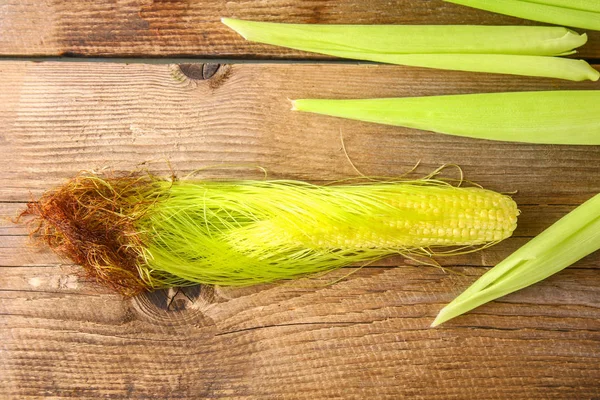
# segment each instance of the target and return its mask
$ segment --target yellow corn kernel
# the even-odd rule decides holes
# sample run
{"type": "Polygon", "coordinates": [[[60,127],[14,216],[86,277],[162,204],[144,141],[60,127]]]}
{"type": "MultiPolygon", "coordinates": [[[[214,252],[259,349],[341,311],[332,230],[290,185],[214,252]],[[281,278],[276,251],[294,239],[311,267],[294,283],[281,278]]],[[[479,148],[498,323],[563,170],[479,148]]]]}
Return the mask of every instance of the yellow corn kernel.
{"type": "Polygon", "coordinates": [[[342,226],[334,231],[325,226],[315,226],[296,239],[306,246],[314,248],[337,248],[341,246],[352,249],[381,248],[417,248],[435,246],[458,246],[479,245],[504,239],[510,236],[516,227],[518,211],[516,205],[512,199],[497,193],[480,189],[460,189],[452,188],[448,190],[442,190],[443,196],[436,190],[421,192],[417,194],[404,194],[390,195],[386,202],[391,206],[386,212],[370,218],[369,223],[361,226],[342,226]],[[464,192],[468,192],[468,196],[464,196],[464,192]],[[405,218],[398,219],[399,215],[405,218]]]}

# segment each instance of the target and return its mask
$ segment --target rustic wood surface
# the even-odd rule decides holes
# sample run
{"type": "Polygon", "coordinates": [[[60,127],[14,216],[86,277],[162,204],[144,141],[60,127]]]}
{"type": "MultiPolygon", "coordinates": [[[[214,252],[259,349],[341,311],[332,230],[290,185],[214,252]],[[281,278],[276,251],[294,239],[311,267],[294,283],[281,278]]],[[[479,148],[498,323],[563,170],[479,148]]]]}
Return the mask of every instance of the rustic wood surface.
{"type": "MultiPolygon", "coordinates": [[[[327,60],[321,56],[246,42],[219,22],[220,17],[310,23],[531,24],[535,23],[458,6],[438,0],[344,1],[115,0],[111,1],[0,1],[0,57],[130,57],[134,61],[164,57],[165,65],[136,64],[0,61],[0,332],[0,399],[307,398],[531,399],[535,398],[600,399],[600,254],[594,254],[541,283],[488,304],[433,330],[428,327],[439,310],[488,269],[582,202],[600,192],[600,146],[548,146],[491,142],[291,112],[289,99],[307,97],[357,98],[554,89],[599,89],[599,84],[361,64],[239,64],[235,60],[327,60]],[[445,269],[421,266],[398,256],[361,269],[347,268],[319,278],[247,288],[196,287],[168,290],[125,299],[90,282],[77,266],[30,242],[26,225],[12,221],[28,201],[84,169],[130,170],[140,167],[161,174],[197,172],[200,178],[262,178],[261,166],[273,177],[324,182],[357,175],[349,160],[365,175],[400,176],[420,162],[414,176],[426,174],[443,164],[460,164],[466,178],[498,191],[513,193],[522,213],[514,237],[480,253],[439,259],[445,269]],[[176,65],[167,61],[175,57],[231,60],[227,63],[176,65]]],[[[577,56],[600,61],[600,32],[589,32],[590,40],[577,56]]],[[[444,173],[455,178],[458,171],[449,167],[444,173]]]]}
{"type": "Polygon", "coordinates": [[[387,398],[410,397],[434,399],[467,398],[597,398],[600,394],[600,254],[593,255],[544,282],[484,306],[437,329],[427,328],[438,311],[486,270],[570,210],[600,190],[600,147],[543,146],[482,141],[291,112],[289,99],[303,97],[382,97],[518,90],[593,89],[598,84],[437,71],[391,66],[254,64],[213,66],[133,65],[102,63],[1,62],[0,216],[0,398],[387,398]],[[85,279],[77,267],[30,243],[25,225],[10,222],[27,201],[83,169],[127,170],[141,166],[166,175],[170,167],[184,174],[208,166],[199,177],[261,178],[256,166],[266,167],[271,177],[323,181],[356,175],[341,147],[341,135],[351,161],[368,175],[401,175],[421,159],[418,175],[447,162],[461,165],[467,178],[499,191],[513,192],[522,212],[516,236],[484,252],[440,260],[449,270],[413,265],[399,257],[365,268],[335,282],[354,270],[348,268],[318,279],[241,289],[198,287],[160,292],[125,300],[85,279]]]}
{"type": "MultiPolygon", "coordinates": [[[[256,59],[324,59],[325,57],[258,44],[247,43],[238,35],[220,23],[221,16],[265,21],[304,23],[403,24],[457,24],[526,25],[543,24],[446,3],[441,0],[395,0],[343,1],[320,0],[300,1],[291,0],[247,1],[207,0],[115,0],[108,1],[19,0],[6,0],[0,3],[0,55],[89,56],[111,56],[194,57],[256,59]]],[[[600,59],[600,32],[589,31],[589,43],[579,52],[582,57],[600,59]]]]}

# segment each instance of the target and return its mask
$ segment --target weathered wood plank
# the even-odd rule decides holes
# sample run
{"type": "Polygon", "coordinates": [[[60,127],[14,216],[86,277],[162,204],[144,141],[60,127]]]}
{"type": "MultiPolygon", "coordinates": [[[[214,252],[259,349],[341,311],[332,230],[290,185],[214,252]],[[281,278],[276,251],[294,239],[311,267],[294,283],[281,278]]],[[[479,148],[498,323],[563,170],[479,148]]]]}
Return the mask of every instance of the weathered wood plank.
{"type": "Polygon", "coordinates": [[[263,173],[252,167],[263,166],[273,178],[292,178],[310,180],[332,180],[356,175],[342,149],[340,137],[342,133],[349,156],[357,167],[367,175],[401,176],[420,160],[419,172],[426,173],[445,163],[462,165],[466,178],[498,191],[518,191],[516,198],[519,204],[578,204],[600,191],[600,148],[596,146],[548,146],[515,144],[454,137],[409,129],[356,122],[290,111],[290,98],[317,97],[341,98],[410,96],[477,92],[597,88],[595,83],[572,83],[553,80],[437,71],[393,66],[311,65],[225,65],[209,80],[190,80],[175,65],[120,65],[101,63],[79,64],[1,62],[0,69],[3,79],[0,85],[0,122],[4,128],[0,138],[0,201],[25,201],[83,169],[111,168],[129,170],[143,163],[159,173],[169,174],[168,159],[174,169],[184,174],[207,166],[232,165],[238,169],[204,170],[198,176],[261,177],[263,173]]]}
{"type": "MultiPolygon", "coordinates": [[[[189,57],[227,57],[251,59],[320,59],[324,57],[268,46],[248,43],[220,23],[220,17],[232,17],[277,22],[349,24],[464,24],[531,25],[536,23],[446,3],[441,0],[405,0],[339,1],[314,0],[309,2],[285,0],[232,2],[223,0],[190,1],[186,0],[153,1],[141,0],[119,0],[92,2],[80,0],[67,2],[55,0],[49,1],[13,0],[0,4],[0,12],[3,22],[0,26],[0,55],[40,55],[189,57]]],[[[581,49],[580,56],[590,58],[600,58],[600,33],[591,31],[589,43],[581,49]]]]}
{"type": "Polygon", "coordinates": [[[18,203],[0,203],[0,236],[11,236],[28,235],[28,230],[25,224],[21,223],[16,223],[18,215],[24,210],[26,203],[18,203]]]}
{"type": "Polygon", "coordinates": [[[403,396],[433,399],[472,398],[487,399],[512,398],[594,398],[600,394],[597,384],[600,333],[598,300],[600,281],[595,271],[567,270],[536,286],[487,305],[441,329],[427,329],[437,310],[482,271],[477,268],[464,269],[465,277],[444,275],[440,270],[408,267],[388,270],[377,269],[361,270],[345,281],[325,286],[326,277],[317,285],[296,284],[258,287],[242,294],[218,289],[189,300],[177,311],[157,306],[149,296],[123,301],[117,296],[62,292],[0,292],[0,330],[4,375],[0,393],[3,398],[73,397],[90,398],[275,398],[397,398],[403,396]]]}
{"type": "Polygon", "coordinates": [[[484,306],[438,329],[426,328],[440,309],[492,265],[600,189],[600,149],[593,147],[540,146],[480,141],[289,112],[289,97],[375,97],[499,91],[597,88],[594,84],[470,74],[388,66],[314,65],[232,65],[222,67],[211,80],[192,80],[173,65],[133,65],[0,62],[0,105],[0,212],[0,398],[8,398],[282,398],[387,398],[410,397],[434,399],[471,398],[594,398],[599,396],[600,286],[598,253],[541,283],[484,306]],[[124,300],[80,275],[80,269],[61,260],[45,249],[30,244],[25,227],[9,221],[28,200],[83,169],[130,169],[141,163],[156,172],[169,174],[166,159],[182,174],[211,165],[231,165],[235,168],[201,171],[200,176],[260,178],[262,172],[247,167],[264,166],[272,177],[326,181],[355,175],[340,145],[340,130],[352,162],[367,175],[400,175],[421,159],[420,174],[447,162],[462,165],[467,178],[499,191],[513,191],[523,213],[516,237],[482,253],[443,260],[456,274],[429,267],[411,267],[398,258],[380,264],[399,268],[366,267],[336,283],[353,269],[344,269],[317,279],[248,288],[191,288],[157,293],[124,300]]]}

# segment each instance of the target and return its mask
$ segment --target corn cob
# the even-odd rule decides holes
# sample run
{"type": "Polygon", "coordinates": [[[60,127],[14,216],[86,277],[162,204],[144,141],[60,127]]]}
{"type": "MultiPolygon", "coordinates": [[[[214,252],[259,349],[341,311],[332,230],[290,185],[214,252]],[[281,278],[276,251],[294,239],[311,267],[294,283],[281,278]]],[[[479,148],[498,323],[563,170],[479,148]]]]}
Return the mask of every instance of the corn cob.
{"type": "Polygon", "coordinates": [[[237,182],[167,181],[145,176],[100,179],[96,176],[82,175],[70,181],[60,188],[44,195],[39,202],[31,203],[25,214],[38,216],[38,231],[51,247],[85,267],[92,276],[126,294],[134,294],[143,290],[197,283],[227,285],[244,285],[288,279],[359,263],[365,263],[395,254],[434,254],[445,246],[478,247],[490,245],[509,237],[516,227],[517,207],[510,197],[479,188],[460,188],[432,178],[413,181],[321,186],[293,181],[243,181],[237,182]]]}

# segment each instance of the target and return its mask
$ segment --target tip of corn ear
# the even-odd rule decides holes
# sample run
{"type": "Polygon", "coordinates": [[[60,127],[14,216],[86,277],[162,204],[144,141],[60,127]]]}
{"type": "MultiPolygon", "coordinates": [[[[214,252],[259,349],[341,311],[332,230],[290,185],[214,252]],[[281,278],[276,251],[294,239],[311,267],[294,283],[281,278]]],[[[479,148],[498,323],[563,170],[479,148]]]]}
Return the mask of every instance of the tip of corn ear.
{"type": "Polygon", "coordinates": [[[297,111],[296,100],[290,100],[291,102],[291,111],[297,111]]]}

